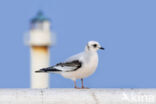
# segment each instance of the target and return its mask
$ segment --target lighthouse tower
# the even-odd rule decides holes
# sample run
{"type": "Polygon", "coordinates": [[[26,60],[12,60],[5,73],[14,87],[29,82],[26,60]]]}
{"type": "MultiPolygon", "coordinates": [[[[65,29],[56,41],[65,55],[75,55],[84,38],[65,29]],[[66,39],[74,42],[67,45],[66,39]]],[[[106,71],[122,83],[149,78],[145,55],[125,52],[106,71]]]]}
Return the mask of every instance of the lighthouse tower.
{"type": "Polygon", "coordinates": [[[31,72],[31,88],[48,88],[49,86],[49,77],[47,73],[35,73],[35,71],[49,66],[50,59],[48,58],[50,57],[49,48],[50,47],[52,42],[51,39],[50,23],[49,19],[45,17],[41,11],[37,13],[36,17],[34,17],[31,21],[31,28],[29,34],[29,38],[28,43],[30,47],[30,54],[31,72]]]}

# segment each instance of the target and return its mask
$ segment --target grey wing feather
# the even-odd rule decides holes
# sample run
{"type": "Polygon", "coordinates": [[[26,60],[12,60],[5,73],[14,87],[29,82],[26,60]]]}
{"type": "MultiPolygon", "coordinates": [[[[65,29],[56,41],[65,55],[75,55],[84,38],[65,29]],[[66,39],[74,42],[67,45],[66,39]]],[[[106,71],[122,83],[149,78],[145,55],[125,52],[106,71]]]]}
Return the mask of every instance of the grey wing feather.
{"type": "Polygon", "coordinates": [[[60,63],[53,67],[56,69],[60,70],[64,72],[74,71],[81,67],[82,65],[82,63],[78,60],[73,60],[73,61],[62,63],[60,63]]]}
{"type": "Polygon", "coordinates": [[[82,66],[82,63],[78,60],[74,60],[72,61],[63,63],[59,63],[54,66],[53,66],[46,68],[41,69],[35,72],[67,72],[74,71],[78,69],[82,66]]]}

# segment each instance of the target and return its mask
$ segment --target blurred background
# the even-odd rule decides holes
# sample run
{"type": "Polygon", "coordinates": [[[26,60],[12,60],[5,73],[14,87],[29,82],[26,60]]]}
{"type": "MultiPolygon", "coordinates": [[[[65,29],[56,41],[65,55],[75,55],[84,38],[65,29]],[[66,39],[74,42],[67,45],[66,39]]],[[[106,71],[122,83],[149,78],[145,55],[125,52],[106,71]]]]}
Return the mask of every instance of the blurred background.
{"type": "MultiPolygon", "coordinates": [[[[55,45],[50,48],[50,65],[53,65],[59,62],[63,61],[70,56],[84,50],[84,48],[88,41],[92,40],[99,41],[102,46],[107,49],[104,51],[99,51],[99,64],[97,70],[93,75],[89,77],[84,80],[86,86],[93,88],[152,88],[156,87],[155,78],[156,80],[156,16],[155,12],[156,8],[156,0],[106,0],[39,0],[1,0],[0,3],[0,73],[0,88],[30,88],[30,47],[24,44],[24,36],[30,29],[30,20],[36,15],[39,10],[42,10],[45,16],[49,18],[51,23],[51,29],[56,35],[56,40],[55,45]]],[[[62,76],[55,74],[50,74],[50,88],[69,88],[73,87],[73,83],[71,80],[63,78],[62,76]]]]}

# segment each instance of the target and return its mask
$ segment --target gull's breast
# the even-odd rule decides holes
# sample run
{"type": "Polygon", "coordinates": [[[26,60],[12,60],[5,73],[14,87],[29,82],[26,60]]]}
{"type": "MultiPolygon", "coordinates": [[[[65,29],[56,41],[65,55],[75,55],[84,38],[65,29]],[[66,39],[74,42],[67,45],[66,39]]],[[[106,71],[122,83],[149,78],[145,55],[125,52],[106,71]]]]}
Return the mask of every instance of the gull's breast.
{"type": "Polygon", "coordinates": [[[84,72],[84,76],[82,77],[87,77],[93,74],[96,70],[98,63],[98,55],[96,54],[93,56],[92,57],[88,63],[89,64],[86,64],[82,71],[83,74],[84,72]]]}

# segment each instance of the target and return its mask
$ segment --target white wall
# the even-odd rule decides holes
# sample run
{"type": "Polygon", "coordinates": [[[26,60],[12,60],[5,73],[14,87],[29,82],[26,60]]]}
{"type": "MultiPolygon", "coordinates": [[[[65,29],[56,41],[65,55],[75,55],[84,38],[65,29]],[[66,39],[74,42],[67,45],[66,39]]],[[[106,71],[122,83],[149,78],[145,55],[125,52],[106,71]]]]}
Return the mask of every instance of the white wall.
{"type": "Polygon", "coordinates": [[[0,104],[156,104],[156,89],[0,89],[0,104]]]}

